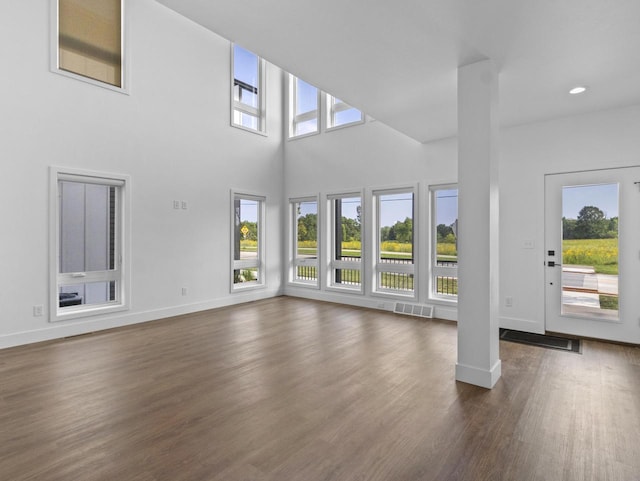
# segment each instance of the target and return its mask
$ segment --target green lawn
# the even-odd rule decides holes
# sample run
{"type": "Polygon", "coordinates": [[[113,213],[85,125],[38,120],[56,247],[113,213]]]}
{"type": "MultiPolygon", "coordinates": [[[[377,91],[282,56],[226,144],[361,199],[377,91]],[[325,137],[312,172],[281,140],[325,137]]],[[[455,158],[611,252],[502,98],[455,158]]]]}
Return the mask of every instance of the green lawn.
{"type": "Polygon", "coordinates": [[[600,294],[599,296],[600,308],[603,309],[614,310],[618,310],[618,297],[614,296],[604,295],[600,294]]]}

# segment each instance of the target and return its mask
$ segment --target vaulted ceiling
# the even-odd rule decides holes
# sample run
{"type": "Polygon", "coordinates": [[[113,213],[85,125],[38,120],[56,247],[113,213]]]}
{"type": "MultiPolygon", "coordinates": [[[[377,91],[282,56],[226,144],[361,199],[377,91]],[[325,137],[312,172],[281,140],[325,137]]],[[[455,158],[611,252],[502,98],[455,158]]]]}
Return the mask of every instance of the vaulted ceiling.
{"type": "Polygon", "coordinates": [[[395,129],[421,142],[454,136],[457,130],[457,67],[480,59],[491,58],[500,73],[500,122],[506,126],[640,103],[640,0],[324,0],[320,1],[292,0],[246,0],[226,1],[204,0],[157,0],[163,4],[222,36],[258,54],[274,64],[357,107],[395,129]],[[582,95],[569,95],[568,90],[575,85],[587,85],[590,89],[582,95]]]}

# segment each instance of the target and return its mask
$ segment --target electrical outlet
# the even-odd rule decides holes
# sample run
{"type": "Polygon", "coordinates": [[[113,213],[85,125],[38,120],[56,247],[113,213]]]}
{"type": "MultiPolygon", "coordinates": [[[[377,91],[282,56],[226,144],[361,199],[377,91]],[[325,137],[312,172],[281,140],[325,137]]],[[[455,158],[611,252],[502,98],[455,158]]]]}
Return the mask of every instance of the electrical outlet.
{"type": "Polygon", "coordinates": [[[512,307],[513,305],[513,298],[509,296],[508,296],[506,297],[505,298],[505,307],[512,307]]]}
{"type": "Polygon", "coordinates": [[[182,296],[186,296],[187,294],[187,288],[185,287],[184,286],[181,290],[182,296]]]}
{"type": "Polygon", "coordinates": [[[173,203],[173,208],[176,209],[180,209],[180,201],[176,200],[174,200],[173,203]]]}
{"type": "Polygon", "coordinates": [[[35,317],[39,317],[43,316],[43,306],[41,305],[34,305],[33,308],[33,316],[35,317]]]}
{"type": "Polygon", "coordinates": [[[181,201],[181,207],[184,211],[185,210],[188,208],[187,202],[185,201],[181,201]]]}

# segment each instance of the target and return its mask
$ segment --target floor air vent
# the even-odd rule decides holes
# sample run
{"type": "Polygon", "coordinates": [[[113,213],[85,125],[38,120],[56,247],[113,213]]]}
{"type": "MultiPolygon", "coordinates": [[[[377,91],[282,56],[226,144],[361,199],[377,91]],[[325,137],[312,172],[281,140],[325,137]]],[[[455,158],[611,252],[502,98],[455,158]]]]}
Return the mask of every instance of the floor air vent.
{"type": "Polygon", "coordinates": [[[432,318],[434,306],[396,302],[394,310],[395,313],[420,317],[427,318],[432,318]]]}

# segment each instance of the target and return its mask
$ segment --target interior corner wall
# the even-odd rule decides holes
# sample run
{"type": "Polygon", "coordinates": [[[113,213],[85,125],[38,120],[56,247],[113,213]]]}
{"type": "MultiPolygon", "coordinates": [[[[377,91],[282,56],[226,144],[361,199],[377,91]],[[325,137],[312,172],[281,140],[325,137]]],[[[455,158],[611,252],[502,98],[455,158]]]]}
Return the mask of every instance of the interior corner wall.
{"type": "Polygon", "coordinates": [[[4,73],[0,77],[0,171],[3,184],[0,207],[3,224],[0,254],[0,347],[66,336],[273,296],[281,293],[283,152],[282,131],[282,72],[271,65],[267,70],[267,137],[230,127],[230,42],[151,0],[128,1],[128,42],[131,63],[129,96],[50,72],[50,0],[8,0],[0,3],[0,40],[4,73]],[[48,322],[49,273],[48,268],[49,169],[51,165],[130,175],[131,179],[131,289],[131,308],[123,313],[52,323],[48,322]],[[230,189],[266,196],[266,288],[230,294],[230,189]],[[173,200],[186,201],[188,209],[173,210],[173,200]],[[43,317],[34,317],[34,305],[46,308],[43,317]]]}
{"type": "MultiPolygon", "coordinates": [[[[438,184],[455,183],[457,178],[457,146],[454,138],[430,144],[422,144],[392,129],[379,121],[368,121],[363,124],[351,126],[307,137],[285,141],[285,202],[290,198],[320,195],[320,200],[323,204],[327,194],[344,193],[365,190],[411,186],[418,182],[418,210],[415,223],[418,227],[418,244],[415,248],[418,272],[417,277],[418,297],[415,302],[435,304],[427,298],[429,252],[428,247],[428,221],[429,217],[428,186],[438,184]]],[[[285,294],[388,310],[393,310],[395,299],[327,290],[325,284],[315,289],[285,283],[285,294]]],[[[455,306],[436,303],[435,316],[447,319],[456,319],[457,314],[455,306]]],[[[321,207],[321,230],[326,227],[321,207]]],[[[365,227],[363,237],[371,230],[371,226],[365,227]]]]}

